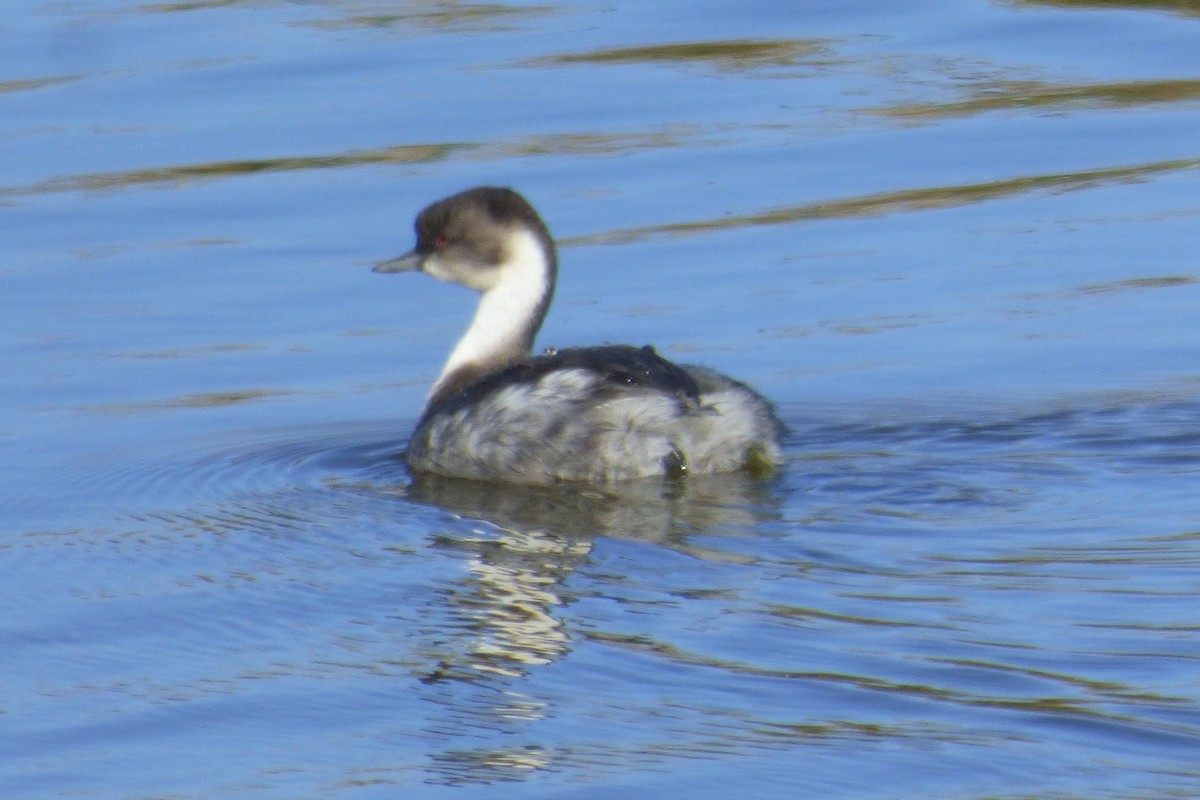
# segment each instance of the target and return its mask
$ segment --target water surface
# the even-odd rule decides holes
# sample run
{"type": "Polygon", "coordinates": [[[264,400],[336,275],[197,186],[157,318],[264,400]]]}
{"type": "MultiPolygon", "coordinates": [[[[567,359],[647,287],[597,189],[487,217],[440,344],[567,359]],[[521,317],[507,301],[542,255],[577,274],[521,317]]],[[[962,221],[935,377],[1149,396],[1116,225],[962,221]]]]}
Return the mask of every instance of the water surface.
{"type": "Polygon", "coordinates": [[[1200,793],[1197,579],[1200,556],[1197,237],[1200,107],[1196,4],[1109,2],[589,4],[24,2],[0,22],[0,210],[6,247],[0,265],[0,793],[13,797],[737,797],[1176,798],[1200,793]],[[665,354],[730,371],[775,399],[791,429],[785,467],[768,482],[736,478],[576,490],[524,490],[408,476],[398,458],[441,361],[471,311],[466,293],[417,276],[374,276],[368,265],[411,246],[411,216],[428,201],[477,183],[513,184],[538,205],[561,242],[561,285],[541,343],[652,342],[665,354]]]}

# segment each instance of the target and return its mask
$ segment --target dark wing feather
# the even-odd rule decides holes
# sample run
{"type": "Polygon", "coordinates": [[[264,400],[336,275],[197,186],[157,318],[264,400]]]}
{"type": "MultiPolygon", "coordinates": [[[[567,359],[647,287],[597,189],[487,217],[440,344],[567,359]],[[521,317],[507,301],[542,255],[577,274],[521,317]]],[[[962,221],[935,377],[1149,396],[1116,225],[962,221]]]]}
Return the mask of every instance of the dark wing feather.
{"type": "Polygon", "coordinates": [[[660,356],[651,346],[637,347],[625,345],[606,345],[593,347],[569,349],[540,356],[533,360],[533,366],[544,373],[557,369],[580,368],[602,375],[606,382],[619,386],[635,386],[659,391],[695,401],[699,400],[699,389],[694,379],[683,369],[660,356]]]}
{"type": "Polygon", "coordinates": [[[554,351],[512,364],[481,377],[436,405],[429,412],[450,413],[478,402],[491,393],[513,384],[536,382],[549,373],[565,369],[582,369],[598,375],[615,391],[625,387],[638,387],[676,396],[684,404],[693,406],[699,403],[700,390],[695,380],[685,370],[660,356],[651,346],[605,345],[554,351]]]}

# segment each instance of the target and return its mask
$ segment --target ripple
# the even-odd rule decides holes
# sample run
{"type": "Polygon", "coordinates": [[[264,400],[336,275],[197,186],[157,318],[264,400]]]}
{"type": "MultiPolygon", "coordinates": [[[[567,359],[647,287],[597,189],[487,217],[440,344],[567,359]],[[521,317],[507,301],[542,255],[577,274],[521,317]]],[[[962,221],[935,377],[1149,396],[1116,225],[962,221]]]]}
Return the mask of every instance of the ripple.
{"type": "Polygon", "coordinates": [[[974,747],[1001,748],[1007,761],[999,774],[1020,774],[1052,738],[1081,758],[1185,758],[1200,741],[1187,611],[1196,563],[1195,532],[1160,514],[1163,531],[1127,526],[1132,502],[1193,486],[1196,469],[1186,463],[1196,402],[1104,402],[1031,412],[863,410],[858,418],[813,408],[789,415],[788,466],[778,479],[764,483],[732,478],[610,487],[510,487],[407,475],[392,422],[252,432],[238,441],[90,465],[69,478],[112,500],[105,524],[29,535],[8,563],[22,579],[5,583],[3,599],[13,614],[0,636],[15,658],[32,648],[54,659],[20,709],[87,707],[98,698],[121,712],[178,706],[191,715],[206,707],[282,702],[302,717],[300,695],[334,708],[348,692],[360,714],[378,705],[373,683],[403,688],[408,739],[422,743],[430,783],[483,784],[562,770],[603,778],[626,768],[823,748],[936,747],[970,764],[974,747]],[[1127,469],[1151,447],[1156,459],[1134,484],[1127,469]]]}
{"type": "Polygon", "coordinates": [[[880,192],[860,196],[738,214],[726,214],[718,218],[650,225],[570,238],[567,243],[594,245],[624,244],[665,237],[684,237],[734,229],[795,224],[820,220],[861,218],[917,211],[952,208],[1021,195],[1085,190],[1098,186],[1152,179],[1157,176],[1196,170],[1200,165],[1200,159],[1186,158],[1061,173],[1043,173],[985,182],[880,192]]]}

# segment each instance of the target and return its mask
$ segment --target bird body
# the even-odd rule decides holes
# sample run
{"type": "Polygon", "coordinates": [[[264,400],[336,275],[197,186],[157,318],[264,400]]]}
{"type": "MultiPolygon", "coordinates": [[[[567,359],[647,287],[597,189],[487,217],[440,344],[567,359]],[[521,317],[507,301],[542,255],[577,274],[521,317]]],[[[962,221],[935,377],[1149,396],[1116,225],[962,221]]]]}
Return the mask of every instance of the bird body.
{"type": "Polygon", "coordinates": [[[411,470],[465,478],[523,483],[571,481],[610,482],[656,476],[745,470],[760,473],[779,463],[782,426],[769,402],[745,385],[704,367],[673,364],[650,347],[607,345],[532,354],[533,341],[553,297],[558,255],[546,226],[529,203],[513,190],[482,186],[436,202],[417,215],[417,247],[403,257],[375,266],[378,272],[419,270],[483,293],[475,317],[446,362],[410,442],[406,457],[411,470]]]}

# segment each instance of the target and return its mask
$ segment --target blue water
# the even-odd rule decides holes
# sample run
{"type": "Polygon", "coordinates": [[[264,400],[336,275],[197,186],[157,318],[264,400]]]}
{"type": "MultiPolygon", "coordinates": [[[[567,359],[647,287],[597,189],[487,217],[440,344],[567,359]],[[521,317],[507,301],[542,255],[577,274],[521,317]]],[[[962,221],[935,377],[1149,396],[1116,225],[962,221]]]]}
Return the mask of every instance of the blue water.
{"type": "Polygon", "coordinates": [[[581,4],[24,2],[9,4],[0,26],[0,745],[0,796],[19,798],[571,797],[1172,798],[1200,795],[1200,498],[1200,278],[1192,250],[1200,232],[1200,10],[1187,3],[990,2],[581,4]],[[791,429],[784,470],[767,482],[727,478],[577,491],[530,490],[411,478],[398,459],[430,383],[472,310],[466,292],[421,277],[372,275],[369,264],[410,248],[412,215],[429,201],[480,182],[515,185],[540,208],[561,243],[562,278],[541,343],[653,342],[664,354],[728,371],[774,398],[791,429]]]}

